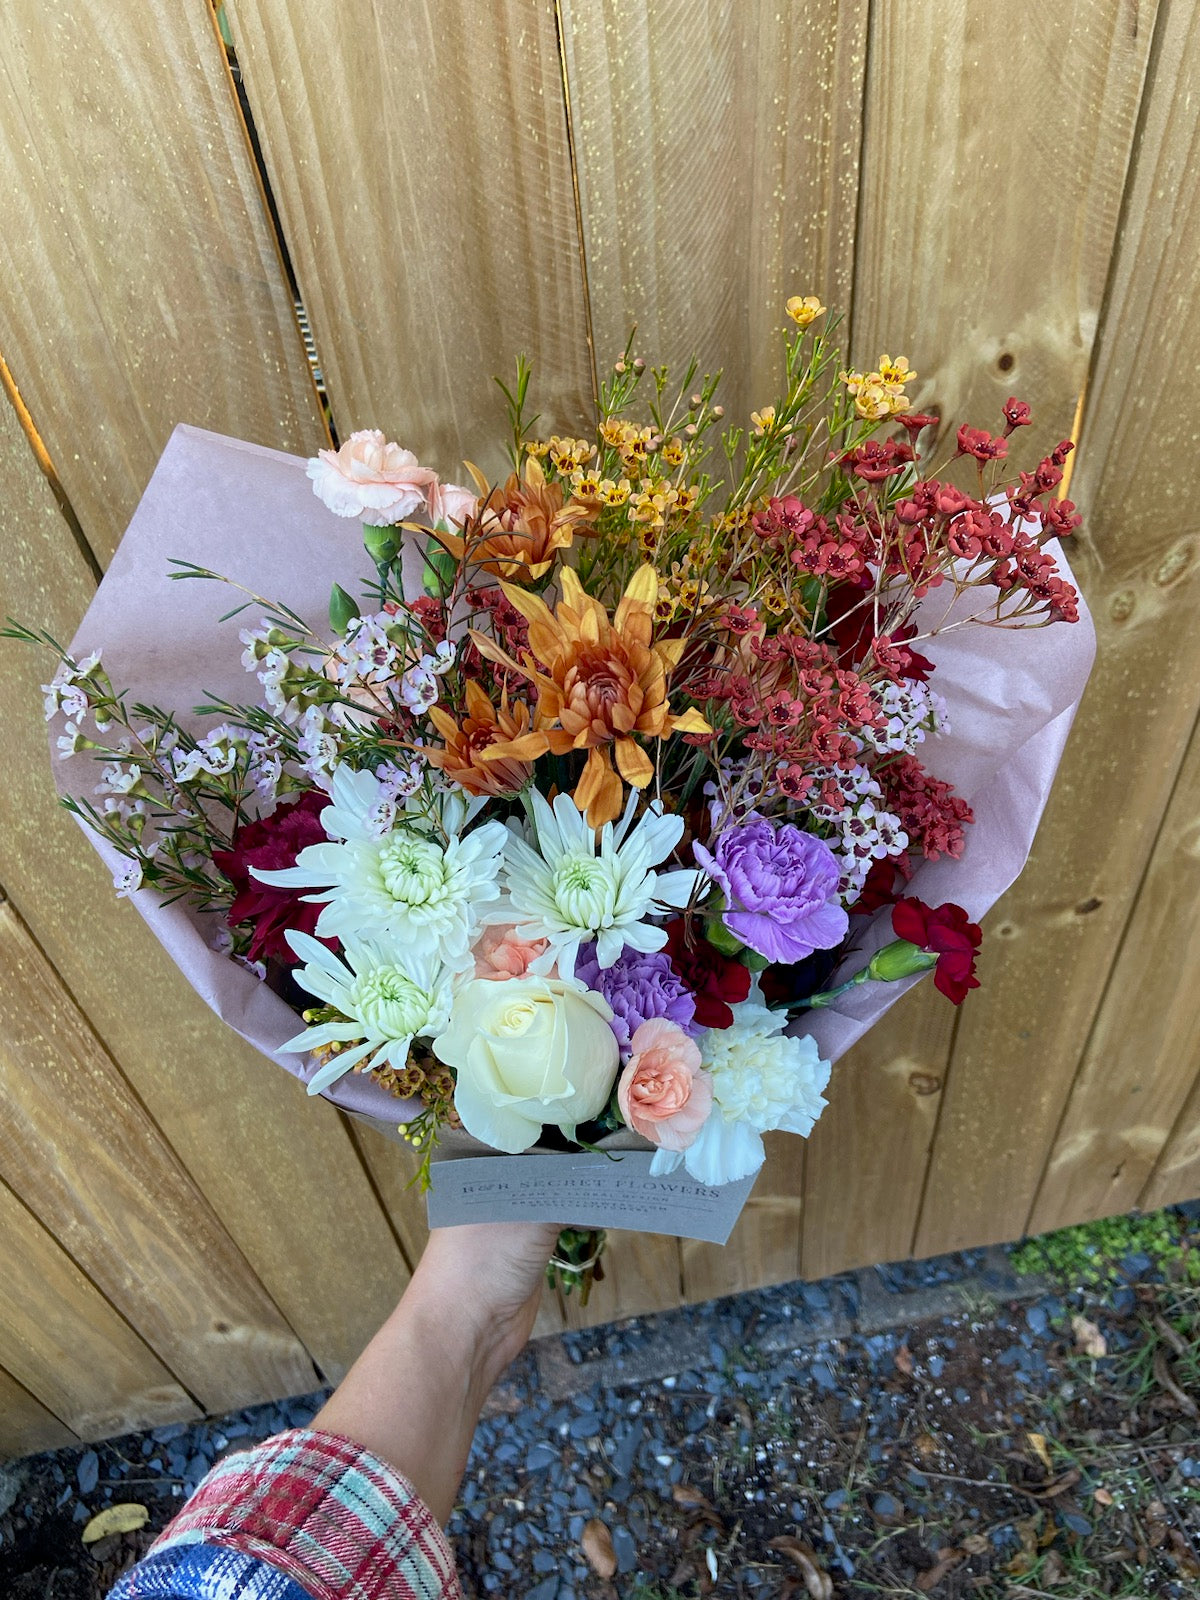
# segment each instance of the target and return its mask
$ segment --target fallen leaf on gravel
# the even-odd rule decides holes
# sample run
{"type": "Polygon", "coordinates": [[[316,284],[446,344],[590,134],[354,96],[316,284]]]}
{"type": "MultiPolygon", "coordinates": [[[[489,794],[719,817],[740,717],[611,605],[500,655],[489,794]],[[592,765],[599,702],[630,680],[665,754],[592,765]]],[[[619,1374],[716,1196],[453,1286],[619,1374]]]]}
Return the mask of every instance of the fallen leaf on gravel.
{"type": "Polygon", "coordinates": [[[914,1581],[914,1587],[922,1593],[930,1592],[956,1567],[965,1559],[967,1553],[961,1548],[952,1546],[940,1552],[936,1565],[917,1575],[914,1581]]]}
{"type": "Polygon", "coordinates": [[[1096,1503],[1104,1507],[1111,1506],[1114,1502],[1113,1496],[1101,1486],[1093,1491],[1093,1498],[1096,1503]]]}
{"type": "Polygon", "coordinates": [[[914,1368],[913,1358],[906,1344],[902,1344],[894,1354],[894,1365],[901,1373],[907,1376],[912,1376],[914,1368]]]}
{"type": "Polygon", "coordinates": [[[606,1525],[598,1519],[590,1519],[584,1526],[581,1541],[583,1552],[593,1570],[603,1579],[610,1579],[616,1574],[617,1562],[610,1532],[606,1525]]]}
{"type": "Polygon", "coordinates": [[[801,1571],[806,1589],[812,1600],[833,1600],[833,1587],[831,1577],[820,1565],[815,1552],[809,1544],[790,1535],[781,1535],[769,1541],[768,1547],[779,1552],[795,1562],[801,1571]]]}
{"type": "Polygon", "coordinates": [[[1053,1472],[1053,1463],[1049,1453],[1045,1436],[1036,1432],[1027,1432],[1026,1437],[1029,1444],[1049,1474],[1053,1472]]]}
{"type": "Polygon", "coordinates": [[[681,1484],[675,1484],[672,1490],[672,1497],[676,1504],[682,1507],[709,1510],[713,1509],[709,1500],[697,1489],[689,1485],[681,1484]]]}
{"type": "Polygon", "coordinates": [[[990,1552],[993,1548],[991,1540],[983,1534],[974,1533],[966,1536],[961,1540],[961,1547],[969,1556],[982,1555],[990,1552]]]}
{"type": "Polygon", "coordinates": [[[1108,1352],[1106,1339],[1097,1325],[1081,1315],[1074,1315],[1071,1320],[1076,1352],[1095,1358],[1104,1357],[1108,1352]]]}
{"type": "Polygon", "coordinates": [[[923,1431],[916,1436],[913,1442],[916,1453],[924,1459],[928,1460],[939,1454],[941,1448],[936,1438],[929,1433],[923,1431]]]}
{"type": "Polygon", "coordinates": [[[1172,1556],[1180,1576],[1186,1578],[1200,1577],[1200,1562],[1195,1551],[1181,1532],[1173,1527],[1168,1530],[1168,1540],[1172,1556]]]}
{"type": "Polygon", "coordinates": [[[83,1528],[81,1539],[84,1544],[91,1544],[111,1534],[133,1532],[142,1528],[149,1520],[149,1510],[143,1505],[135,1503],[120,1503],[107,1508],[91,1518],[83,1528]]]}
{"type": "Polygon", "coordinates": [[[1038,1579],[1039,1583],[1048,1587],[1052,1587],[1065,1581],[1067,1577],[1062,1560],[1057,1550],[1051,1549],[1046,1556],[1038,1579]]]}
{"type": "Polygon", "coordinates": [[[1147,1540],[1151,1548],[1158,1548],[1165,1542],[1168,1518],[1165,1505],[1160,1500],[1153,1500],[1145,1506],[1144,1516],[1146,1527],[1147,1540]]]}

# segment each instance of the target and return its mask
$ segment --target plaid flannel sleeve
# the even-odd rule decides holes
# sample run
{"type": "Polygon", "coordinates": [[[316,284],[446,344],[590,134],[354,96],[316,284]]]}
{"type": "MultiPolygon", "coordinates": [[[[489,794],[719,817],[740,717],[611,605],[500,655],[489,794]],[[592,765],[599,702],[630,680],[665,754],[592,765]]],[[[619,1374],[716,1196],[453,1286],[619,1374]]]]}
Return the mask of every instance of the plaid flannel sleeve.
{"type": "Polygon", "coordinates": [[[276,1600],[462,1600],[453,1558],[443,1531],[407,1481],[384,1462],[348,1439],[312,1430],[290,1430],[218,1463],[143,1559],[111,1592],[110,1600],[276,1600]]]}

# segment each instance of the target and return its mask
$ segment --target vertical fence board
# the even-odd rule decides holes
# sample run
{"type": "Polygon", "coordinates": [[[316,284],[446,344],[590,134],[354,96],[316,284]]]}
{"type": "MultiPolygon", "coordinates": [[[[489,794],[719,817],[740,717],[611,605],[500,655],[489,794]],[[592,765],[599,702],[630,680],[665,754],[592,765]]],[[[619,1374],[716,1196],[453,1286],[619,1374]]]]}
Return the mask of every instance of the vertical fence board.
{"type": "MultiPolygon", "coordinates": [[[[9,780],[0,792],[0,882],[15,901],[32,932],[276,1303],[327,1376],[340,1376],[389,1309],[405,1269],[339,1119],[329,1106],[309,1100],[298,1083],[231,1033],[192,991],[130,906],[115,900],[109,878],[80,831],[54,800],[38,684],[49,677],[47,660],[24,646],[0,643],[0,695],[4,704],[9,780]]],[[[0,615],[12,614],[68,640],[92,593],[92,581],[9,405],[0,398],[0,467],[5,485],[5,562],[0,570],[0,615]]]]}
{"type": "MultiPolygon", "coordinates": [[[[818,292],[832,308],[849,310],[867,20],[866,0],[809,0],[782,8],[764,0],[733,6],[669,3],[648,7],[633,0],[563,0],[563,31],[583,215],[595,342],[601,370],[620,353],[635,323],[637,354],[681,372],[694,353],[705,372],[725,368],[721,397],[732,423],[769,398],[779,382],[781,326],[788,294],[818,292]],[[686,137],[681,134],[679,107],[687,106],[686,137]]],[[[803,1154],[776,1149],[727,1247],[683,1244],[684,1298],[705,1299],[744,1287],[761,1271],[765,1282],[797,1275],[803,1154]]]]}
{"type": "Polygon", "coordinates": [[[101,1438],[134,1428],[198,1417],[196,1405],[147,1346],[106,1301],[50,1234],[0,1181],[0,1225],[4,1240],[5,1305],[0,1327],[0,1364],[24,1389],[83,1439],[101,1438]]]}
{"type": "Polygon", "coordinates": [[[1176,1202],[1194,1199],[1200,1192],[1200,1077],[1198,1077],[1173,1129],[1161,1151],[1156,1165],[1139,1200],[1140,1209],[1149,1210],[1176,1202]]]}
{"type": "Polygon", "coordinates": [[[849,310],[868,5],[865,0],[804,0],[781,7],[770,0],[745,0],[736,6],[675,0],[647,7],[641,0],[563,0],[564,46],[569,78],[597,355],[602,369],[620,353],[635,323],[638,355],[680,369],[694,353],[705,371],[726,370],[722,397],[732,422],[769,398],[778,381],[784,301],[790,294],[819,292],[830,306],[849,310]]]}
{"type": "MultiPolygon", "coordinates": [[[[916,405],[957,422],[993,425],[1006,394],[1026,396],[1035,407],[1035,429],[1018,441],[1032,453],[1069,433],[1087,368],[1111,255],[1148,54],[1153,7],[1131,28],[1128,6],[1108,0],[1027,13],[1018,33],[1004,14],[981,6],[873,7],[855,288],[854,354],[869,363],[884,349],[906,353],[922,375],[911,395],[916,405]],[[914,97],[916,82],[937,84],[937,92],[914,97]],[[1050,102],[1055,115],[1045,119],[1035,109],[1050,102]]],[[[1066,911],[1046,886],[1057,835],[1047,831],[1020,890],[1047,932],[1031,962],[1015,963],[1016,942],[1002,938],[1005,911],[991,914],[983,993],[973,993],[964,1009],[951,1070],[926,1056],[925,1067],[946,1083],[916,1247],[920,1254],[1020,1233],[1040,1169],[1011,1169],[1008,1161],[1042,1113],[1053,1121],[1054,1108],[1036,1098],[1044,1084],[1073,1070],[1075,1055],[1027,1054],[1020,1038],[1036,998],[1043,1008],[1070,968],[1055,959],[1053,941],[1066,911]]],[[[928,1106],[919,1095],[901,1096],[885,1136],[888,1148],[919,1152],[927,1135],[928,1106]]],[[[864,1102],[852,1136],[846,1107],[838,1115],[855,1174],[880,1159],[877,1108],[864,1102]]],[[[894,1207],[886,1225],[891,1240],[917,1227],[917,1211],[894,1207]]],[[[920,1189],[909,1183],[904,1204],[919,1203],[920,1189]]],[[[820,1233],[824,1218],[815,1209],[809,1225],[820,1233]]],[[[1068,818],[1061,787],[1055,816],[1068,818]]],[[[929,994],[915,1005],[930,1009],[939,998],[929,994]]]]}
{"type": "Polygon", "coordinates": [[[152,0],[113,11],[77,0],[64,0],[49,10],[34,0],[14,0],[5,13],[5,48],[0,60],[0,188],[5,196],[5,224],[0,233],[0,349],[20,383],[87,535],[102,556],[113,549],[175,423],[186,421],[282,448],[309,450],[325,437],[288,290],[208,5],[152,0]]]}
{"type": "Polygon", "coordinates": [[[492,473],[503,465],[503,410],[491,376],[509,377],[517,351],[529,353],[537,368],[535,405],[547,419],[576,429],[590,409],[590,384],[577,231],[552,7],[537,0],[495,0],[484,17],[472,0],[441,0],[437,6],[376,6],[368,0],[347,0],[335,7],[295,5],[291,0],[235,0],[227,7],[255,119],[340,430],[380,426],[452,479],[464,454],[492,473]]]}
{"type": "Polygon", "coordinates": [[[926,980],[902,997],[885,1019],[834,1067],[827,1096],[830,1103],[810,1137],[806,1168],[803,1274],[810,1279],[909,1256],[942,1098],[945,1068],[954,1026],[953,1006],[926,980]]]}
{"type": "Polygon", "coordinates": [[[0,1370],[0,1461],[69,1446],[78,1442],[78,1437],[5,1371],[0,1370]]]}
{"type": "Polygon", "coordinates": [[[1200,985],[1180,977],[1200,972],[1200,740],[1193,738],[1084,1054],[1028,1226],[1031,1233],[1135,1208],[1200,1073],[1200,985]]]}
{"type": "Polygon", "coordinates": [[[775,1133],[766,1135],[767,1157],[750,1197],[725,1246],[690,1240],[679,1241],[686,1303],[712,1299],[760,1286],[794,1280],[801,1275],[802,1200],[806,1155],[804,1142],[795,1136],[775,1133]]]}
{"type": "Polygon", "coordinates": [[[0,905],[0,1080],[4,1085],[5,1114],[0,1131],[0,1168],[6,1181],[194,1395],[211,1411],[226,1410],[262,1397],[302,1391],[312,1385],[313,1371],[302,1349],[212,1211],[129,1089],[55,972],[9,905],[0,905]]]}

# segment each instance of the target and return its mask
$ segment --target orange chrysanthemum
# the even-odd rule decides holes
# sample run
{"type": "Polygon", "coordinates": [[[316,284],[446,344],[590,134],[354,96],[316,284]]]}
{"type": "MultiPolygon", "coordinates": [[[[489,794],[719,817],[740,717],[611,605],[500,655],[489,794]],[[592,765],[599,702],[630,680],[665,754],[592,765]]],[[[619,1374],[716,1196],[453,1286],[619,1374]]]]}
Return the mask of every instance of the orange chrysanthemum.
{"type": "Polygon", "coordinates": [[[595,531],[586,526],[596,509],[574,498],[566,501],[559,485],[548,482],[539,462],[532,455],[526,459],[523,480],[514,473],[503,484],[490,491],[461,535],[441,532],[437,536],[455,558],[461,559],[465,552],[469,559],[500,578],[537,580],[549,570],[559,552],[570,547],[577,535],[595,531]]]}
{"type": "Polygon", "coordinates": [[[444,748],[427,748],[424,753],[429,763],[444,771],[449,778],[474,795],[504,796],[518,793],[532,774],[531,762],[510,757],[487,759],[487,753],[498,741],[506,745],[527,735],[531,725],[529,706],[520,701],[510,705],[505,694],[497,708],[477,681],[466,681],[467,714],[460,724],[439,706],[432,706],[426,714],[444,740],[444,748]]]}
{"type": "Polygon", "coordinates": [[[546,751],[561,756],[573,750],[588,750],[588,759],[574,794],[575,803],[594,828],[616,818],[622,809],[622,780],[637,788],[646,787],[653,775],[653,764],[638,739],[662,738],[676,732],[709,732],[708,724],[694,708],[676,716],[669,709],[668,680],[683,648],[681,639],[652,642],[653,610],[659,588],[655,570],[647,564],[633,577],[611,620],[605,608],[585,593],[573,568],[562,568],[562,596],[553,612],[540,597],[505,583],[504,594],[529,622],[529,651],[520,667],[491,639],[472,633],[478,648],[490,659],[525,673],[539,691],[533,732],[508,742],[497,741],[481,754],[482,761],[533,760],[546,751]]]}

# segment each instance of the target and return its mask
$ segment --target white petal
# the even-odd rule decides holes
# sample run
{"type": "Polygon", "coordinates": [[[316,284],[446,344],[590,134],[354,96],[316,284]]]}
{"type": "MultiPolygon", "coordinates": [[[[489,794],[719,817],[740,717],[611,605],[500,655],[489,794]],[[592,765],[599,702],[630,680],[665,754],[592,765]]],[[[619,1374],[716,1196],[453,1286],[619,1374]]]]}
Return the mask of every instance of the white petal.
{"type": "Polygon", "coordinates": [[[307,1092],[311,1097],[320,1093],[343,1076],[376,1047],[377,1041],[369,1040],[359,1045],[336,1055],[319,1069],[307,1085],[307,1092]]]}
{"type": "Polygon", "coordinates": [[[713,1111],[684,1155],[685,1166],[690,1174],[700,1182],[712,1186],[718,1186],[744,1178],[759,1170],[765,1159],[765,1150],[761,1136],[743,1122],[726,1122],[718,1109],[713,1111]]]}

